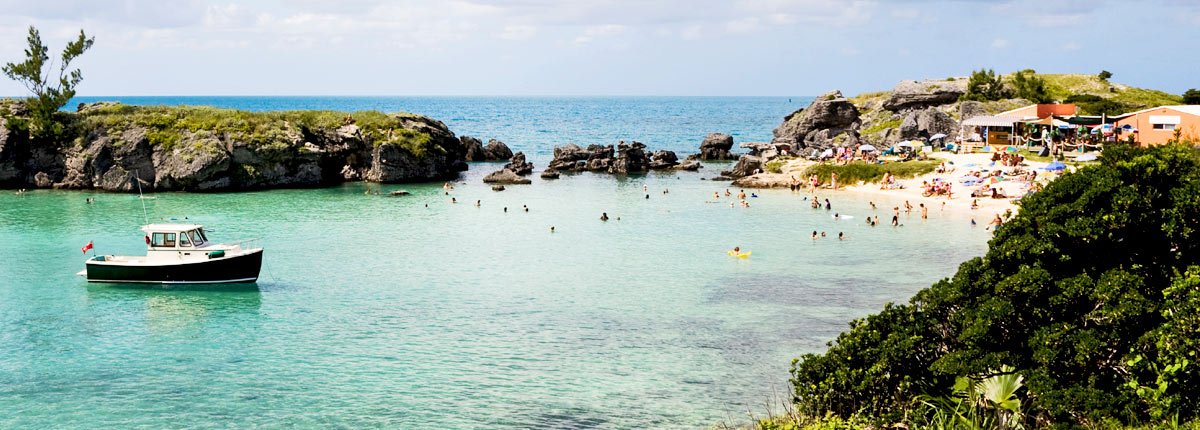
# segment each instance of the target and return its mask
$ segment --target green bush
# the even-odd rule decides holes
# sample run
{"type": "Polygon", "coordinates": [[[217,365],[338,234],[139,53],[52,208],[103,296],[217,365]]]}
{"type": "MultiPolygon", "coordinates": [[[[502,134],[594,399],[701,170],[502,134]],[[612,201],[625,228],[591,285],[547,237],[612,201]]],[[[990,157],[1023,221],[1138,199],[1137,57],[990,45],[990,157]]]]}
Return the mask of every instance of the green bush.
{"type": "Polygon", "coordinates": [[[1197,364],[1200,298],[1200,240],[1200,162],[1194,149],[1176,144],[1144,149],[1122,145],[1107,148],[1099,163],[1066,175],[1021,202],[1021,212],[997,231],[985,255],[963,263],[955,275],[917,293],[907,305],[886,305],[881,313],[856,321],[821,354],[808,354],[793,362],[791,373],[797,410],[816,417],[829,412],[845,418],[860,413],[880,422],[899,422],[913,410],[919,395],[949,393],[957,375],[976,375],[1009,363],[1025,376],[1029,402],[1021,407],[1042,424],[1094,427],[1109,419],[1125,425],[1170,419],[1195,420],[1200,399],[1200,368],[1197,364]]]}
{"type": "Polygon", "coordinates": [[[1190,89],[1183,93],[1182,98],[1182,103],[1186,105],[1200,105],[1200,90],[1194,89],[1190,89]]]}
{"type": "Polygon", "coordinates": [[[818,175],[822,183],[828,183],[833,172],[838,173],[839,184],[854,184],[860,182],[875,183],[880,181],[886,173],[890,173],[896,177],[901,179],[914,177],[932,172],[940,163],[929,161],[910,161],[908,162],[895,162],[883,164],[853,163],[848,165],[816,164],[809,167],[804,171],[804,176],[818,175]]]}
{"type": "Polygon", "coordinates": [[[1027,69],[1015,73],[1012,77],[1012,83],[1017,97],[1032,101],[1035,103],[1050,103],[1052,100],[1048,92],[1045,80],[1037,76],[1035,70],[1027,69]]]}
{"type": "Polygon", "coordinates": [[[962,96],[962,100],[989,101],[1005,99],[1007,95],[1000,77],[995,74],[994,70],[988,69],[981,69],[978,71],[973,71],[968,80],[967,92],[962,96]]]}

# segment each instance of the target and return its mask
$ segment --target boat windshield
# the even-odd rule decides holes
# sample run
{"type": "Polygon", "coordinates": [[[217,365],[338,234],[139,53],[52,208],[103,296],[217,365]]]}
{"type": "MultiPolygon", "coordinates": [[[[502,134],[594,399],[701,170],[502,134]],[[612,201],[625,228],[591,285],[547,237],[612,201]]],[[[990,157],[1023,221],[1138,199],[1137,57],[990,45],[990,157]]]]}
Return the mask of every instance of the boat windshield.
{"type": "Polygon", "coordinates": [[[191,242],[189,239],[189,235],[185,233],[181,234],[179,238],[179,247],[191,247],[191,242]]]}
{"type": "Polygon", "coordinates": [[[199,229],[188,232],[188,236],[190,236],[194,245],[199,246],[203,245],[206,241],[203,235],[199,229]]]}
{"type": "Polygon", "coordinates": [[[176,243],[176,233],[153,233],[151,239],[151,246],[156,247],[175,247],[176,243]]]}

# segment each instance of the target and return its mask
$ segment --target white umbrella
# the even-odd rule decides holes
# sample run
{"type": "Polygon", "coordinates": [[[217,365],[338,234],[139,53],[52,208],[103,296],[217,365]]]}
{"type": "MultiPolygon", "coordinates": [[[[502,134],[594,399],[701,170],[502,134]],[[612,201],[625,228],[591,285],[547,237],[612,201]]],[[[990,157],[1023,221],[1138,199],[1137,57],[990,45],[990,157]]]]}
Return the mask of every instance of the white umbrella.
{"type": "Polygon", "coordinates": [[[930,141],[947,137],[947,135],[942,133],[937,133],[929,138],[930,141]]]}
{"type": "Polygon", "coordinates": [[[822,158],[826,157],[830,157],[834,154],[832,148],[829,148],[822,152],[820,156],[822,158]]]}
{"type": "Polygon", "coordinates": [[[898,147],[914,147],[915,145],[911,143],[909,142],[911,141],[904,141],[897,144],[895,145],[898,147]]]}
{"type": "Polygon", "coordinates": [[[876,151],[876,149],[873,145],[867,144],[866,144],[859,147],[860,150],[868,152],[876,151]]]}

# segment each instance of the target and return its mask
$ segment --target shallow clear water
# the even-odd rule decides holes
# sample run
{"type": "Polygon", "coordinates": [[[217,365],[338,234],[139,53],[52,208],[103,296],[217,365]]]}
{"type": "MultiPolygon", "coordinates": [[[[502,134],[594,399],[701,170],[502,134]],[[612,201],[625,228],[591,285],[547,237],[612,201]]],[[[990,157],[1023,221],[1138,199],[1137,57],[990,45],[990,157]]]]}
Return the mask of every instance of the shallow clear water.
{"type": "Polygon", "coordinates": [[[762,191],[749,209],[708,202],[717,186],[690,172],[619,178],[584,173],[495,193],[478,181],[493,166],[476,164],[452,194],[460,203],[451,204],[438,184],[381,187],[410,190],[412,197],[363,196],[364,183],[325,189],[218,194],[160,194],[147,201],[152,218],[187,216],[214,229],[219,240],[260,237],[267,263],[256,288],[167,288],[88,284],[75,275],[84,259],[78,248],[91,239],[100,253],[141,254],[141,208],[135,195],[34,190],[26,195],[0,194],[0,411],[0,428],[190,427],[217,428],[260,426],[400,427],[646,428],[706,426],[731,417],[738,422],[776,394],[785,395],[788,362],[802,352],[817,351],[852,319],[878,310],[953,272],[959,262],[983,252],[987,232],[969,227],[967,218],[933,211],[927,222],[910,215],[902,228],[870,227],[861,221],[870,211],[865,200],[832,195],[834,211],[857,217],[836,222],[826,210],[811,210],[803,196],[783,190],[762,191]],[[813,230],[849,233],[847,241],[808,239],[813,230]],[[747,260],[725,255],[735,245],[754,252],[747,260]]]}
{"type": "MultiPolygon", "coordinates": [[[[904,227],[867,227],[868,199],[829,194],[834,211],[812,210],[803,192],[759,191],[750,208],[729,208],[730,198],[710,196],[725,185],[699,179],[723,168],[711,163],[703,171],[620,177],[583,173],[494,193],[479,180],[500,164],[476,163],[448,197],[439,184],[377,186],[382,192],[406,188],[413,196],[393,198],[363,195],[367,183],[322,189],[216,194],[161,193],[147,202],[151,219],[182,217],[210,226],[219,241],[258,236],[266,249],[261,281],[250,287],[171,288],[89,284],[74,274],[84,267],[80,246],[93,239],[98,253],[142,255],[142,207],[135,195],[39,190],[20,196],[0,192],[0,412],[0,428],[203,428],[290,427],[695,428],[723,421],[744,422],[747,409],[760,414],[773,396],[786,397],[789,362],[801,353],[818,351],[853,319],[877,311],[887,301],[906,301],[914,292],[955,271],[957,264],[984,251],[988,233],[969,226],[969,216],[930,211],[930,219],[902,215],[904,227]],[[735,245],[754,253],[739,260],[725,253],[735,245]],[[811,241],[813,229],[834,237],[811,241]],[[856,217],[836,222],[830,211],[856,217]]],[[[502,138],[543,167],[555,142],[611,143],[618,138],[642,140],[654,147],[693,152],[705,132],[737,133],[740,140],[766,140],[783,115],[799,106],[780,98],[210,98],[124,98],[127,103],[197,103],[249,109],[407,110],[443,118],[457,133],[502,138]]],[[[877,201],[884,222],[898,202],[877,201]]]]}

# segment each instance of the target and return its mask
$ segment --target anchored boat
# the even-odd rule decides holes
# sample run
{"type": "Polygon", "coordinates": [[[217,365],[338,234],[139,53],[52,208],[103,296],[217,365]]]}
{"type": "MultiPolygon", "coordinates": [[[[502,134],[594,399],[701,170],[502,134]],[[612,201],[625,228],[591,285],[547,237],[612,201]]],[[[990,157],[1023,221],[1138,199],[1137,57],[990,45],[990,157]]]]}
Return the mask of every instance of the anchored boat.
{"type": "Polygon", "coordinates": [[[86,261],[86,270],[80,274],[86,276],[89,282],[180,284],[243,283],[256,282],[262,262],[263,249],[259,247],[242,248],[242,244],[254,241],[253,239],[229,244],[216,244],[209,241],[203,226],[195,224],[150,224],[141,228],[146,234],[147,256],[130,256],[98,255],[86,261]]]}

